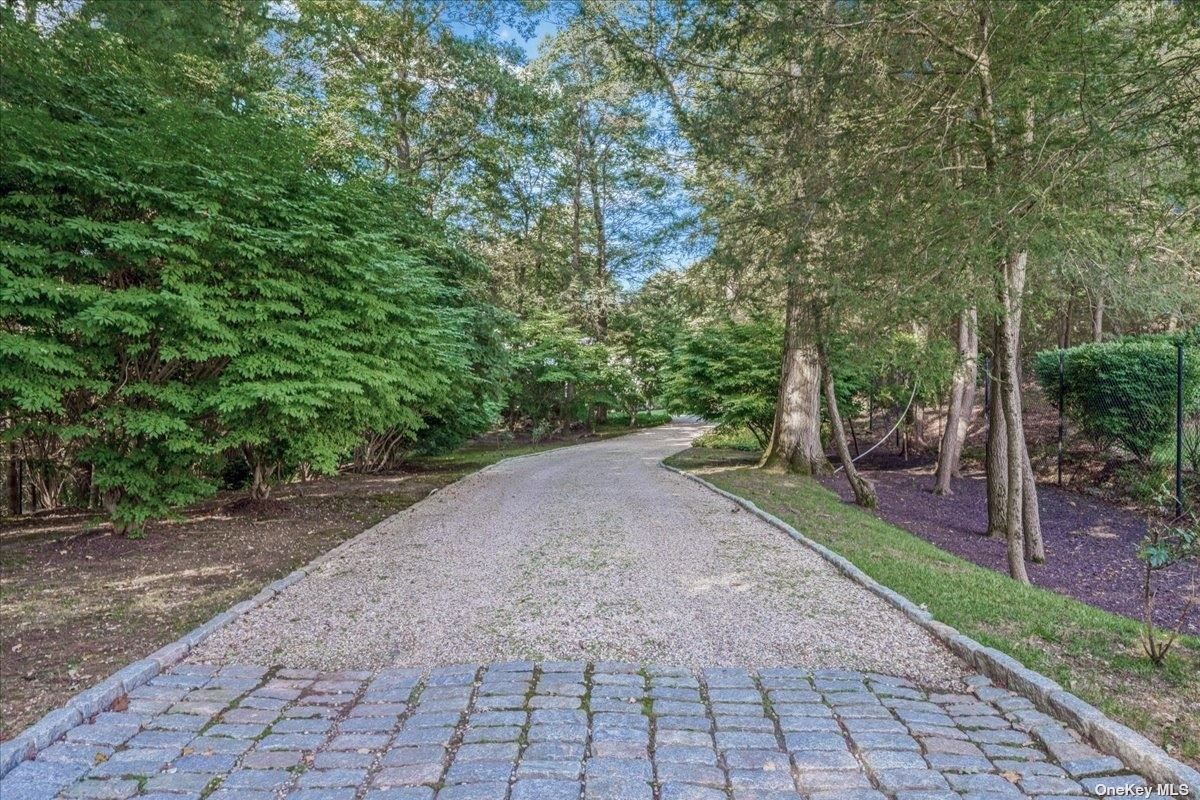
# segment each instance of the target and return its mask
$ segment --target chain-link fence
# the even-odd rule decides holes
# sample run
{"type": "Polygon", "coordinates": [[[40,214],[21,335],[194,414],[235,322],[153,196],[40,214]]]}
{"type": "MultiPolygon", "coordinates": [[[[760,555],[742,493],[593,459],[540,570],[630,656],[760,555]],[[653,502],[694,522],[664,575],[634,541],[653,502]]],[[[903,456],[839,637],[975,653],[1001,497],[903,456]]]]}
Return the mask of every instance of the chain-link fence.
{"type": "Polygon", "coordinates": [[[1149,338],[1038,353],[1031,366],[1041,394],[1055,415],[1051,453],[1044,419],[1041,436],[1032,436],[1033,443],[1040,439],[1042,455],[1052,458],[1056,482],[1085,489],[1108,487],[1136,501],[1161,505],[1179,515],[1186,508],[1195,508],[1200,470],[1200,348],[1164,338],[1149,338]]]}

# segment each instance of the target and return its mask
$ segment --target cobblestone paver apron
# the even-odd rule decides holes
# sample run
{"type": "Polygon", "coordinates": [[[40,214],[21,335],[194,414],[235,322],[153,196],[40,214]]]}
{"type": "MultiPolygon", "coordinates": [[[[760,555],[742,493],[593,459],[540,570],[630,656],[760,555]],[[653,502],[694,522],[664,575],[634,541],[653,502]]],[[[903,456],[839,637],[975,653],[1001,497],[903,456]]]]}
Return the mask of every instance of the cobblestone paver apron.
{"type": "Polygon", "coordinates": [[[1055,720],[1034,710],[1029,702],[976,676],[968,678],[969,694],[924,688],[906,679],[843,670],[642,668],[629,663],[515,662],[491,665],[333,673],[242,665],[184,664],[131,692],[126,706],[87,721],[0,781],[0,799],[100,798],[356,800],[930,800],[993,800],[1099,794],[1118,786],[1145,786],[1143,779],[1123,772],[1122,763],[1093,750],[1055,720]]]}

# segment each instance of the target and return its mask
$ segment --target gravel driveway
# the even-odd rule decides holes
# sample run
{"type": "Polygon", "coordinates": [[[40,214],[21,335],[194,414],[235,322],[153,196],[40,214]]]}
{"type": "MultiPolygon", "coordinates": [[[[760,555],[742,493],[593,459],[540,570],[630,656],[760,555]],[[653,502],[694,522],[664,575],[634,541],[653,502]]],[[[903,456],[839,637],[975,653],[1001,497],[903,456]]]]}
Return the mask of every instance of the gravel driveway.
{"type": "Polygon", "coordinates": [[[718,666],[845,668],[907,676],[928,685],[953,685],[967,672],[964,665],[894,609],[837,573],[827,562],[772,527],[698,485],[658,467],[659,459],[688,446],[700,427],[676,423],[618,438],[507,461],[461,480],[358,537],[335,558],[270,602],[217,633],[196,651],[191,660],[227,663],[234,661],[329,669],[429,666],[514,659],[613,660],[700,668],[718,666]]]}

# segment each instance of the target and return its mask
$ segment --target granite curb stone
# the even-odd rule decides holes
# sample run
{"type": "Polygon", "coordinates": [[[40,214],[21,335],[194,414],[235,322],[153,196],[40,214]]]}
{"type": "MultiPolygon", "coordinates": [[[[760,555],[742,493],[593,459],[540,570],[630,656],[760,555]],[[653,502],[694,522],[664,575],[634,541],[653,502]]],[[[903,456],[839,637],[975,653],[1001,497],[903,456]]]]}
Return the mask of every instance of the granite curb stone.
{"type": "Polygon", "coordinates": [[[821,555],[843,574],[894,606],[990,679],[1028,699],[1040,710],[1068,724],[1087,740],[1120,759],[1128,767],[1142,773],[1156,783],[1200,787],[1200,772],[1175,759],[1143,736],[1114,721],[1049,678],[1025,667],[1013,658],[990,647],[986,647],[949,626],[935,621],[929,612],[879,583],[837,553],[810,539],[782,520],[748,500],[718,487],[700,477],[661,462],[661,467],[703,486],[735,503],[821,555]]]}
{"type": "MultiPolygon", "coordinates": [[[[39,752],[61,737],[65,730],[58,732],[67,716],[76,713],[87,719],[110,709],[117,700],[185,659],[190,652],[214,633],[249,612],[263,605],[329,560],[342,554],[355,539],[372,533],[388,522],[389,517],[313,559],[304,566],[269,584],[252,597],[216,615],[174,641],[161,647],[145,658],[128,665],[68,700],[63,707],[50,711],[38,721],[6,742],[0,743],[0,777],[4,776],[24,761],[35,758],[39,752]]],[[[488,470],[503,462],[497,462],[478,472],[488,470]]]]}

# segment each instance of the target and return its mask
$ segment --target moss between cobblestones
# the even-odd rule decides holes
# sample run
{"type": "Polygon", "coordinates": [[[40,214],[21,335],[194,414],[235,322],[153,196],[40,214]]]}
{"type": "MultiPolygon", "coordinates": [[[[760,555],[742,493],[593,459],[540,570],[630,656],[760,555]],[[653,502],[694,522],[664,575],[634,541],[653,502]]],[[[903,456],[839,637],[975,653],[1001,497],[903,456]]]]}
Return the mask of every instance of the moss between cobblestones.
{"type": "Polygon", "coordinates": [[[216,776],[204,787],[199,796],[200,800],[204,800],[216,791],[220,786],[224,779],[224,776],[216,776]]]}
{"type": "MultiPolygon", "coordinates": [[[[706,473],[703,478],[725,490],[745,498],[787,522],[809,538],[839,553],[880,583],[928,609],[936,619],[1050,677],[1091,704],[1159,744],[1172,755],[1194,766],[1200,765],[1200,657],[1200,638],[1182,636],[1164,668],[1156,670],[1140,652],[1138,623],[1046,590],[1019,585],[1008,577],[966,561],[848,504],[810,479],[744,468],[706,473]]],[[[667,460],[669,464],[691,468],[704,467],[703,454],[693,450],[667,460]]]]}

